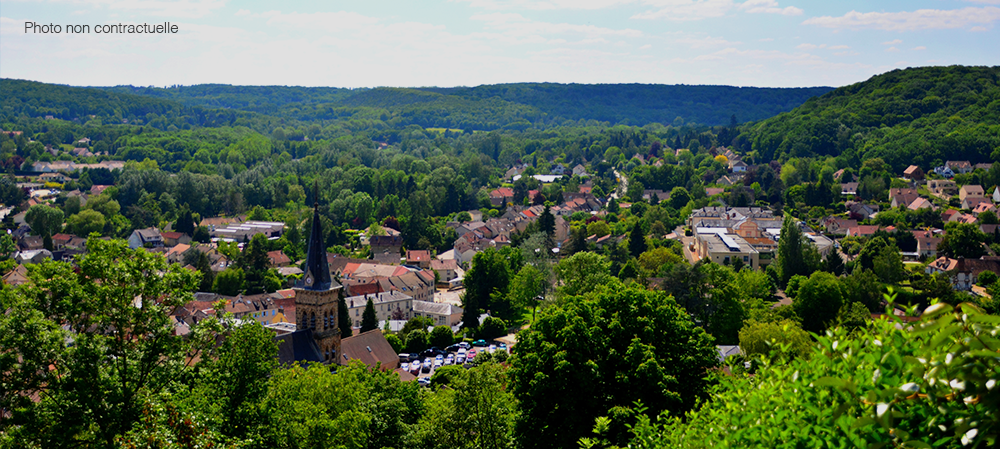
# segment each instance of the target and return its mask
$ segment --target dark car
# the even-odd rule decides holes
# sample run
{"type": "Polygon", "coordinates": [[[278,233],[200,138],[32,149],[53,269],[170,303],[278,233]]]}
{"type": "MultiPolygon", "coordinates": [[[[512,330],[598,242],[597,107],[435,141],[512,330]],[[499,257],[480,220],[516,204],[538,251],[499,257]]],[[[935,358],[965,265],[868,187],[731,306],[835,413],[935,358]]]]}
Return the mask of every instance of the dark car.
{"type": "Polygon", "coordinates": [[[417,359],[417,355],[415,354],[401,353],[399,354],[398,354],[400,362],[402,363],[407,362],[411,362],[417,359]]]}
{"type": "Polygon", "coordinates": [[[488,343],[484,340],[480,339],[475,341],[472,344],[472,346],[477,347],[488,347],[488,343]]]}
{"type": "Polygon", "coordinates": [[[459,343],[451,345],[445,348],[445,351],[449,353],[453,353],[457,352],[461,349],[463,349],[462,343],[463,345],[463,343],[467,346],[468,344],[464,342],[460,343],[459,343]]]}
{"type": "Polygon", "coordinates": [[[447,352],[437,347],[431,347],[421,352],[420,355],[421,358],[433,358],[439,355],[443,355],[447,354],[447,352]]]}

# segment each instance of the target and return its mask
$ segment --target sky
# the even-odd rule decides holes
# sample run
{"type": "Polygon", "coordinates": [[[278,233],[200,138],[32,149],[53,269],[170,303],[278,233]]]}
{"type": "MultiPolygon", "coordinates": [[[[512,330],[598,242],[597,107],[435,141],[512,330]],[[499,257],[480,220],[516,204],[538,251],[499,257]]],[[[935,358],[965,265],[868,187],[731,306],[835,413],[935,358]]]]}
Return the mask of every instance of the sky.
{"type": "Polygon", "coordinates": [[[284,1],[278,2],[217,0],[0,0],[0,77],[82,86],[159,86],[205,84],[376,87],[468,86],[520,82],[685,84],[771,87],[846,86],[897,68],[938,65],[1000,65],[1000,0],[815,1],[771,0],[525,0],[284,1]],[[177,24],[177,34],[97,34],[99,24],[177,24]],[[61,25],[62,33],[42,33],[43,27],[24,28],[26,23],[61,25]],[[89,25],[90,33],[70,33],[69,25],[89,25]]]}

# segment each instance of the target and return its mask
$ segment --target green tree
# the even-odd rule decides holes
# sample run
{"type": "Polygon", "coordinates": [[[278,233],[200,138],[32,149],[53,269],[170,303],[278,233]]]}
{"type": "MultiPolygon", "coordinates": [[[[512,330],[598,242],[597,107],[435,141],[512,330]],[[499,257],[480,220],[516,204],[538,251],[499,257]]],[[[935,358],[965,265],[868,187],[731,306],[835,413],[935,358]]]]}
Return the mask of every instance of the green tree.
{"type": "Polygon", "coordinates": [[[483,322],[476,335],[479,338],[487,340],[492,340],[507,334],[507,328],[506,324],[502,319],[494,317],[487,317],[483,322]]]}
{"type": "Polygon", "coordinates": [[[3,232],[0,236],[0,260],[5,260],[10,258],[18,249],[16,244],[14,240],[11,235],[3,232]]]}
{"type": "Polygon", "coordinates": [[[632,430],[632,449],[703,448],[710,444],[720,447],[926,447],[990,447],[995,444],[1000,422],[995,415],[998,392],[994,387],[1000,363],[993,352],[978,349],[998,346],[998,320],[967,304],[958,309],[942,304],[927,311],[916,324],[890,319],[876,320],[872,325],[853,331],[836,327],[830,336],[819,337],[808,357],[800,357],[785,363],[763,363],[753,376],[739,375],[719,377],[719,385],[697,411],[684,415],[661,416],[658,421],[642,416],[632,430]],[[958,398],[971,398],[967,403],[958,398]]]}
{"type": "Polygon", "coordinates": [[[611,280],[610,268],[611,262],[604,256],[591,252],[581,252],[561,260],[554,268],[558,284],[557,290],[561,296],[571,296],[582,295],[595,290],[597,286],[605,284],[611,280]]]}
{"type": "Polygon", "coordinates": [[[509,283],[509,293],[510,303],[518,307],[525,308],[534,306],[537,298],[544,293],[545,285],[545,278],[542,272],[530,264],[525,264],[509,283]]]}
{"type": "Polygon", "coordinates": [[[442,325],[434,327],[429,336],[428,341],[431,346],[435,346],[440,348],[444,348],[451,345],[454,341],[454,335],[449,326],[442,325]]]}
{"type": "Polygon", "coordinates": [[[399,336],[395,334],[390,333],[385,335],[387,341],[393,349],[394,352],[399,353],[403,352],[404,346],[402,341],[399,336]]]}
{"type": "Polygon", "coordinates": [[[105,217],[99,212],[92,210],[84,210],[76,214],[69,217],[66,224],[66,229],[69,233],[80,236],[88,236],[92,233],[100,233],[104,230],[106,223],[105,217]]]}
{"type": "Polygon", "coordinates": [[[795,275],[808,276],[814,269],[819,261],[819,255],[815,248],[808,239],[804,236],[795,220],[786,215],[782,226],[778,247],[776,263],[780,277],[781,284],[786,285],[791,277],[795,275]]]}
{"type": "Polygon", "coordinates": [[[517,350],[510,360],[511,391],[519,401],[521,413],[518,418],[515,430],[523,447],[571,447],[582,437],[587,435],[596,417],[613,411],[615,420],[613,442],[621,445],[630,411],[640,399],[646,414],[654,416],[663,411],[679,413],[692,407],[707,385],[706,374],[708,369],[717,364],[716,351],[711,339],[702,329],[694,325],[685,311],[665,292],[649,291],[633,284],[628,286],[615,283],[602,287],[591,295],[567,298],[564,306],[546,308],[530,328],[519,333],[517,350]],[[578,394],[581,390],[601,394],[578,394]]]}
{"type": "Polygon", "coordinates": [[[472,266],[465,276],[464,282],[466,289],[463,299],[463,327],[473,329],[479,327],[478,318],[483,310],[488,310],[494,315],[506,318],[511,311],[505,302],[512,270],[520,270],[520,253],[514,248],[499,250],[489,248],[484,251],[478,253],[473,257],[472,266]],[[504,300],[494,304],[494,298],[504,300]]]}
{"type": "Polygon", "coordinates": [[[669,205],[675,209],[680,210],[688,204],[691,200],[691,196],[687,189],[683,187],[675,187],[670,191],[669,201],[669,205]]]}
{"type": "Polygon", "coordinates": [[[986,242],[986,236],[979,230],[977,225],[969,223],[948,223],[945,228],[946,232],[938,246],[938,253],[945,256],[953,258],[978,258],[986,254],[986,249],[983,243],[986,242]]]}
{"type": "Polygon", "coordinates": [[[781,355],[804,356],[811,351],[813,344],[811,337],[794,321],[785,319],[777,322],[762,322],[749,320],[739,332],[739,344],[741,352],[748,357],[759,356],[769,356],[773,351],[781,355]]]}
{"type": "Polygon", "coordinates": [[[629,253],[635,258],[637,258],[648,249],[645,237],[645,233],[642,229],[641,224],[637,222],[632,228],[629,233],[628,242],[629,253]]]}
{"type": "Polygon", "coordinates": [[[235,327],[226,338],[219,351],[217,359],[209,363],[206,368],[203,394],[218,401],[218,416],[221,422],[220,428],[225,435],[242,439],[254,433],[264,420],[260,408],[268,389],[268,379],[277,366],[277,348],[272,331],[264,328],[256,321],[245,325],[235,327]]]}
{"type": "Polygon", "coordinates": [[[846,295],[842,283],[832,274],[820,271],[814,273],[801,285],[793,302],[793,307],[796,313],[802,320],[803,329],[811,332],[820,333],[826,329],[832,323],[843,304],[846,295]]]}
{"type": "Polygon", "coordinates": [[[896,284],[906,279],[906,272],[902,262],[901,256],[898,250],[895,246],[884,246],[873,259],[873,271],[883,283],[892,284],[896,284]]]}
{"type": "Polygon", "coordinates": [[[16,290],[5,289],[0,297],[0,305],[7,313],[0,315],[0,367],[4,387],[0,393],[0,407],[13,413],[3,424],[4,432],[21,446],[66,447],[88,442],[93,446],[113,447],[115,437],[122,435],[140,420],[146,398],[159,395],[190,372],[186,360],[215,345],[214,320],[200,320],[193,328],[189,339],[178,335],[168,313],[191,300],[191,292],[196,284],[196,274],[175,264],[169,265],[161,255],[129,249],[125,241],[92,239],[87,242],[88,253],[76,259],[76,268],[62,262],[48,262],[37,265],[29,272],[32,282],[16,290]],[[38,402],[29,399],[37,394],[38,402]]]}
{"type": "Polygon", "coordinates": [[[63,223],[64,215],[62,210],[42,204],[37,204],[30,207],[25,216],[25,221],[30,227],[33,234],[45,237],[49,237],[61,231],[63,223]]]}
{"type": "Polygon", "coordinates": [[[448,389],[440,389],[428,398],[428,410],[420,422],[415,435],[420,447],[436,449],[477,449],[481,448],[496,449],[511,448],[514,444],[514,424],[518,411],[518,404],[510,391],[507,374],[501,365],[494,363],[485,363],[466,371],[458,367],[444,367],[438,370],[432,379],[432,385],[448,385],[448,389]]]}
{"type": "Polygon", "coordinates": [[[836,248],[832,248],[825,258],[823,264],[823,270],[838,276],[843,275],[845,267],[843,259],[839,252],[836,248]]]}
{"type": "Polygon", "coordinates": [[[244,276],[242,269],[235,267],[230,267],[214,276],[212,290],[217,293],[229,296],[235,296],[241,293],[243,289],[244,276]]]}
{"type": "Polygon", "coordinates": [[[378,328],[378,321],[373,301],[370,297],[367,301],[366,306],[362,314],[362,321],[359,332],[364,333],[378,328]]]}
{"type": "Polygon", "coordinates": [[[406,334],[404,348],[407,353],[418,353],[428,348],[429,345],[428,340],[429,335],[424,329],[418,329],[406,334]]]}
{"type": "Polygon", "coordinates": [[[339,297],[338,298],[338,325],[340,329],[341,338],[345,338],[350,337],[353,333],[352,321],[349,314],[349,310],[344,297],[343,288],[338,290],[339,297]]]}

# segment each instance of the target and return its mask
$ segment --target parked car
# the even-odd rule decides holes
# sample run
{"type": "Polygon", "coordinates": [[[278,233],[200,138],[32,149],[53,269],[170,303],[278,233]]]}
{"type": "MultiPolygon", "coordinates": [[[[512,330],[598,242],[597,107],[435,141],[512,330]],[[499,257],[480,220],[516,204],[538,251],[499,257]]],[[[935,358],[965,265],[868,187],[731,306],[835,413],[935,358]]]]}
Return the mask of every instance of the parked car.
{"type": "Polygon", "coordinates": [[[449,354],[444,360],[444,364],[447,365],[453,365],[455,362],[455,355],[453,354],[449,354]]]}
{"type": "Polygon", "coordinates": [[[401,369],[404,371],[409,371],[409,363],[407,362],[402,362],[400,366],[400,370],[401,369]]]}
{"type": "Polygon", "coordinates": [[[421,358],[433,358],[438,355],[442,355],[446,354],[446,352],[437,347],[431,347],[421,352],[420,355],[421,358]]]}
{"type": "Polygon", "coordinates": [[[444,363],[443,359],[435,359],[433,363],[433,368],[436,369],[441,367],[444,363]]]}
{"type": "Polygon", "coordinates": [[[461,342],[461,343],[457,343],[449,346],[445,348],[446,352],[452,353],[457,352],[461,349],[463,349],[463,348],[462,344],[468,345],[467,343],[461,342]]]}
{"type": "Polygon", "coordinates": [[[428,387],[431,383],[431,379],[428,377],[422,377],[417,379],[418,385],[428,387]]]}
{"type": "Polygon", "coordinates": [[[497,348],[497,346],[495,345],[490,345],[488,348],[488,352],[491,353],[491,354],[496,352],[497,348]]]}
{"type": "Polygon", "coordinates": [[[399,354],[398,354],[400,362],[411,362],[417,359],[417,354],[401,353],[399,354]]]}
{"type": "Polygon", "coordinates": [[[505,352],[509,352],[508,349],[507,345],[505,343],[501,343],[498,347],[498,349],[505,352]]]}
{"type": "Polygon", "coordinates": [[[467,357],[467,353],[465,349],[461,349],[456,355],[456,364],[457,364],[461,365],[466,363],[467,357]]]}
{"type": "Polygon", "coordinates": [[[482,339],[478,339],[480,340],[475,340],[472,344],[472,346],[477,347],[484,347],[488,346],[487,342],[482,339]]]}
{"type": "Polygon", "coordinates": [[[421,365],[420,361],[415,361],[410,364],[410,368],[409,370],[410,374],[411,374],[415,376],[419,375],[421,370],[421,365]]]}
{"type": "Polygon", "coordinates": [[[428,358],[427,358],[423,360],[422,371],[424,373],[428,373],[432,370],[433,364],[432,359],[428,358]]]}
{"type": "Polygon", "coordinates": [[[478,352],[474,349],[468,351],[466,358],[467,361],[470,362],[476,358],[477,353],[478,352]]]}

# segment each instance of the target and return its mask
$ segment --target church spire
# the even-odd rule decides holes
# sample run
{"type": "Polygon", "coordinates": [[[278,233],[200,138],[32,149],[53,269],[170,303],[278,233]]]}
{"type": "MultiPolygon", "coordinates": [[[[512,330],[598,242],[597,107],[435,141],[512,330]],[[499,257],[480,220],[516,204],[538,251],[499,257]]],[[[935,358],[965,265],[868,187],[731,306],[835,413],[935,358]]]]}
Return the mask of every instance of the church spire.
{"type": "Polygon", "coordinates": [[[314,213],[308,245],[307,252],[305,276],[303,278],[303,284],[302,288],[312,290],[329,290],[332,284],[321,227],[321,223],[318,208],[318,181],[314,186],[314,213]]]}

